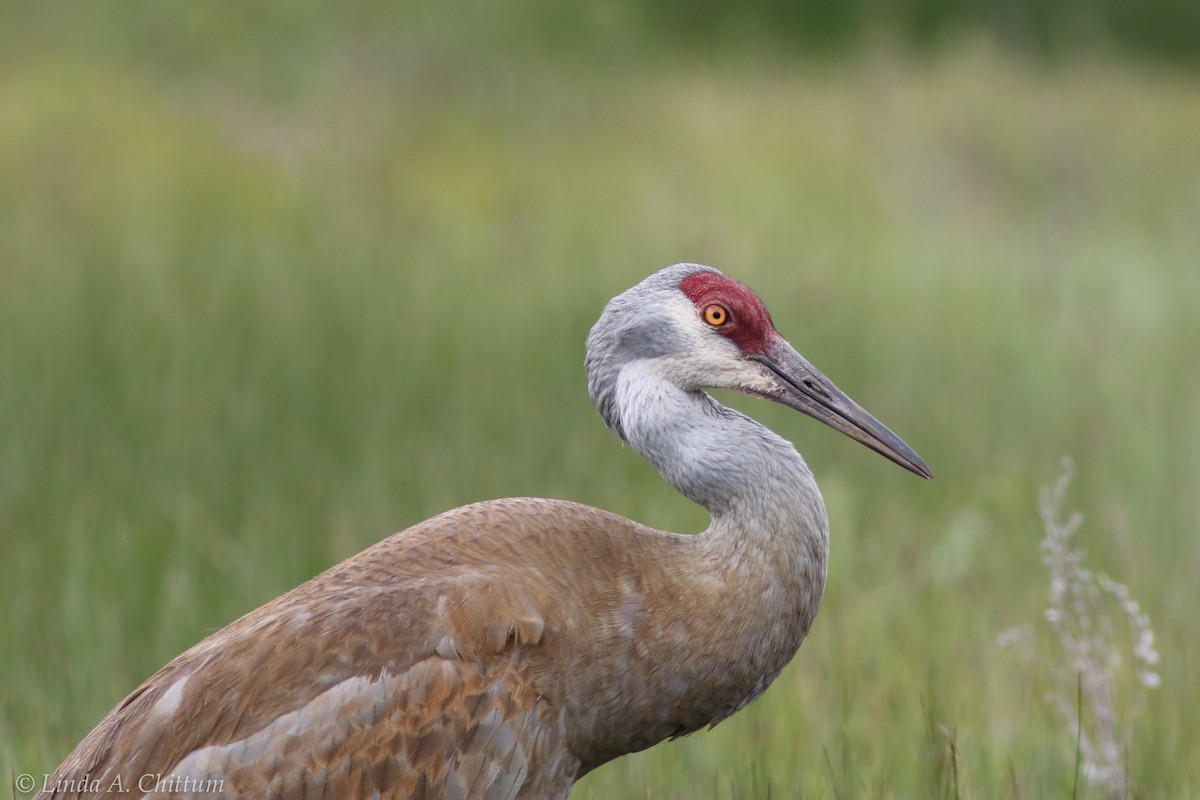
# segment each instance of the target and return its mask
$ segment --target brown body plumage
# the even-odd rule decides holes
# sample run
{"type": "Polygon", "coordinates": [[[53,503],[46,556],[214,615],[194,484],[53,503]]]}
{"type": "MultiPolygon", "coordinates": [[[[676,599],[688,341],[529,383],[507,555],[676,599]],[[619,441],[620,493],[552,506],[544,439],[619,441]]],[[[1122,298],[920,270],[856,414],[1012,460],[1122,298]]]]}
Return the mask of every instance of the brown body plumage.
{"type": "MultiPolygon", "coordinates": [[[[361,796],[368,787],[394,797],[562,797],[578,776],[613,757],[720,720],[749,700],[740,674],[727,674],[725,692],[656,668],[718,631],[731,632],[744,608],[706,601],[692,586],[699,538],[658,532],[587,506],[545,500],[515,499],[476,504],[449,512],[389,538],[237,621],[172,661],[126,700],[86,739],[58,774],[86,776],[106,787],[119,777],[127,788],[148,774],[222,781],[224,790],[247,796],[303,797],[336,786],[335,796],[361,796]],[[293,770],[276,770],[275,763],[295,757],[293,770]],[[640,721],[660,719],[657,729],[641,730],[640,721]]],[[[711,641],[733,672],[776,673],[791,655],[762,651],[766,664],[752,663],[735,644],[711,641]]],[[[806,629],[809,620],[794,618],[792,624],[806,629]]]]}
{"type": "MultiPolygon", "coordinates": [[[[610,425],[655,463],[670,481],[712,511],[713,525],[697,536],[661,532],[586,505],[528,498],[491,501],[455,509],[389,537],[217,632],[166,665],[111,712],[52,775],[44,788],[45,797],[141,796],[527,798],[564,798],[577,778],[613,758],[718,722],[760,694],[792,657],[811,625],[823,590],[828,531],[824,510],[811,475],[794,449],[750,420],[721,407],[668,369],[666,383],[636,378],[648,358],[635,346],[635,358],[600,358],[631,347],[618,330],[611,344],[597,339],[604,317],[588,343],[593,395],[610,425]],[[695,435],[716,448],[711,458],[694,459],[678,447],[695,435]],[[604,383],[605,368],[616,369],[613,387],[604,383]],[[766,464],[749,482],[741,475],[766,464]]],[[[927,471],[916,455],[867,415],[868,444],[915,471],[927,471]]],[[[677,266],[654,275],[675,291],[690,275],[720,275],[702,268],[677,266]]],[[[773,398],[773,384],[743,377],[717,383],[773,398]]],[[[728,296],[726,314],[749,314],[728,296]]]]}

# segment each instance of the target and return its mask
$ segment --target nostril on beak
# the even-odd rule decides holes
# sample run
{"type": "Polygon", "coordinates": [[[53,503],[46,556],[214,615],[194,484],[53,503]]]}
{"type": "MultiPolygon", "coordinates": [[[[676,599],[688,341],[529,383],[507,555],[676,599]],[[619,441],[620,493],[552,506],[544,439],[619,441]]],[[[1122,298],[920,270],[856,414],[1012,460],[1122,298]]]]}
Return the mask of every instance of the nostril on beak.
{"type": "Polygon", "coordinates": [[[823,398],[828,399],[829,396],[823,386],[812,380],[805,380],[803,382],[806,388],[823,398]]]}

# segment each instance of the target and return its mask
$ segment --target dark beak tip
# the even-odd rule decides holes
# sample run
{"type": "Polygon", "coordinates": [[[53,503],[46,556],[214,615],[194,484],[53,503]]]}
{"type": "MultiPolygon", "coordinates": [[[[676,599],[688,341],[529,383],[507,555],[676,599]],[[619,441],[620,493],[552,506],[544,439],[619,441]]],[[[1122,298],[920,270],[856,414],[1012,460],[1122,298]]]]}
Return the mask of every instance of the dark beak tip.
{"type": "Polygon", "coordinates": [[[933,479],[934,475],[932,471],[921,457],[910,450],[910,457],[906,458],[904,462],[900,462],[906,469],[924,479],[929,480],[933,479]]]}

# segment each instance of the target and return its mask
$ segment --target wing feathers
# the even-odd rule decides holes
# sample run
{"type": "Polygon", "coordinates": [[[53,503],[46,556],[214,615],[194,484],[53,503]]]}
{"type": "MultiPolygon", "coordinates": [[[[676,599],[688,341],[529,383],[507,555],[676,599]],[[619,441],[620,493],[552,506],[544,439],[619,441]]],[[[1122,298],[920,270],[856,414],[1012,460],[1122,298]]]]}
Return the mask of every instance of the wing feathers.
{"type": "MultiPolygon", "coordinates": [[[[164,667],[106,717],[52,776],[45,796],[96,796],[81,779],[120,776],[128,788],[146,773],[221,780],[226,796],[328,797],[516,797],[565,797],[580,765],[569,749],[565,714],[553,670],[547,661],[544,639],[569,635],[582,618],[577,553],[569,554],[590,531],[629,523],[593,509],[554,501],[510,500],[463,507],[396,534],[217,632],[164,667]]],[[[602,575],[627,555],[619,549],[597,556],[589,575],[602,575]]],[[[157,790],[156,798],[187,795],[157,790]]]]}
{"type": "Polygon", "coordinates": [[[452,654],[470,661],[504,651],[510,644],[533,645],[540,643],[545,627],[545,618],[541,609],[545,602],[517,583],[482,574],[459,581],[451,590],[438,598],[438,623],[445,633],[436,648],[440,654],[452,654]]]}
{"type": "MultiPolygon", "coordinates": [[[[167,772],[187,785],[218,781],[231,796],[332,797],[407,797],[411,796],[515,798],[535,758],[543,758],[522,743],[546,740],[545,726],[557,723],[520,675],[519,658],[488,667],[432,658],[413,666],[404,675],[350,678],[244,739],[195,750],[167,772]]],[[[570,784],[576,766],[568,761],[562,765],[560,778],[570,784]]],[[[564,731],[558,730],[549,737],[561,744],[564,731]]]]}

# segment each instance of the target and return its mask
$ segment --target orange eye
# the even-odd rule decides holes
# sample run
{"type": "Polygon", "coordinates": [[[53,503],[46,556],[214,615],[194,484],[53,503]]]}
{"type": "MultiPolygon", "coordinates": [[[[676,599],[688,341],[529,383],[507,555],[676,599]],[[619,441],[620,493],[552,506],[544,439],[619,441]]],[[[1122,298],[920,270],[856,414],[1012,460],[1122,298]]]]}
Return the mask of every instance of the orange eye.
{"type": "Polygon", "coordinates": [[[717,328],[724,325],[729,321],[729,311],[722,305],[714,303],[706,306],[703,312],[703,317],[706,323],[717,328]]]}

